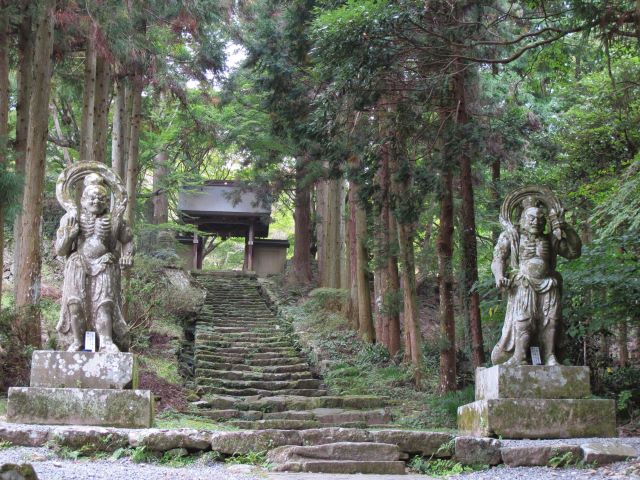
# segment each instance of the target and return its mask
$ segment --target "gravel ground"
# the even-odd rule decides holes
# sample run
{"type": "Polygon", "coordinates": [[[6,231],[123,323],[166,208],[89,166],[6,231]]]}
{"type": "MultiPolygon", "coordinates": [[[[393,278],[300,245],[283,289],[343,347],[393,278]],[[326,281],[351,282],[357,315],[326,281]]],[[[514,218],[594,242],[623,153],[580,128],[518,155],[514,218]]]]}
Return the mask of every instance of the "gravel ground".
{"type": "MultiPolygon", "coordinates": [[[[351,476],[345,475],[268,473],[262,470],[240,465],[229,466],[219,463],[201,464],[195,463],[189,467],[177,468],[166,467],[152,464],[134,463],[126,458],[115,460],[82,460],[76,461],[59,459],[51,450],[45,448],[14,447],[0,451],[0,465],[6,463],[32,463],[40,480],[141,480],[145,479],[162,480],[266,480],[347,480],[364,478],[360,475],[351,476]]],[[[595,469],[589,468],[565,468],[557,469],[537,467],[517,468],[498,467],[488,470],[460,475],[452,478],[464,480],[516,480],[529,479],[536,480],[559,479],[585,480],[618,479],[640,480],[640,460],[612,464],[595,469]]],[[[417,475],[366,475],[367,480],[426,480],[431,477],[417,475]]]]}

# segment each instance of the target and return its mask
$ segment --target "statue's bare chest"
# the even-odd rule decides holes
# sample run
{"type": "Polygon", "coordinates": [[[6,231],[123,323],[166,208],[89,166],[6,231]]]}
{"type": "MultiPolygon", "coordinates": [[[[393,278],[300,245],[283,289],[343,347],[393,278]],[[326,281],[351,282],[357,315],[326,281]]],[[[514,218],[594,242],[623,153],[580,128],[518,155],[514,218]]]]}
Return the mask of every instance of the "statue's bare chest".
{"type": "Polygon", "coordinates": [[[105,215],[97,217],[93,217],[86,215],[80,215],[80,236],[81,240],[79,250],[87,257],[91,259],[97,259],[110,251],[110,243],[111,221],[110,215],[105,215]]]}
{"type": "Polygon", "coordinates": [[[550,262],[552,254],[551,247],[548,239],[539,237],[533,238],[529,238],[523,235],[520,240],[519,257],[520,270],[527,275],[536,278],[543,278],[548,275],[550,268],[550,262]]]}

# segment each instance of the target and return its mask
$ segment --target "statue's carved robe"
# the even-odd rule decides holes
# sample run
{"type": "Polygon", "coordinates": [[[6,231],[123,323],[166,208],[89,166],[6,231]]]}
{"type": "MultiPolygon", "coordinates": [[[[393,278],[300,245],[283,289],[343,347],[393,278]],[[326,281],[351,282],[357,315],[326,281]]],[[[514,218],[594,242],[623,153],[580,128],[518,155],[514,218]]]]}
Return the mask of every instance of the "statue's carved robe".
{"type": "MultiPolygon", "coordinates": [[[[511,272],[506,313],[501,337],[492,352],[491,358],[494,365],[507,361],[513,354],[515,347],[517,322],[531,322],[531,329],[535,336],[551,324],[551,328],[559,328],[561,313],[562,276],[555,270],[557,253],[563,254],[563,249],[558,239],[550,234],[540,236],[536,244],[531,246],[536,252],[527,252],[527,242],[516,229],[512,228],[504,231],[499,238],[494,251],[494,258],[503,262],[510,258],[511,272]],[[520,262],[530,260],[530,258],[540,262],[541,269],[544,261],[544,273],[536,275],[521,268],[520,262]]],[[[536,268],[536,261],[533,266],[528,269],[536,268]]]]}
{"type": "MultiPolygon", "coordinates": [[[[85,320],[85,329],[96,331],[95,320],[99,307],[111,303],[113,313],[112,322],[112,336],[114,342],[122,352],[128,350],[128,334],[129,330],[123,315],[120,294],[120,269],[117,242],[128,242],[133,237],[125,221],[121,221],[116,225],[112,225],[110,213],[94,218],[83,213],[79,218],[80,231],[74,242],[70,245],[69,252],[65,262],[64,281],[60,318],[56,328],[61,334],[68,334],[71,329],[71,319],[70,306],[76,304],[80,306],[85,320]]],[[[58,243],[69,243],[70,239],[65,238],[64,228],[58,230],[58,243]]],[[[64,225],[65,221],[64,216],[60,225],[64,225]]]]}

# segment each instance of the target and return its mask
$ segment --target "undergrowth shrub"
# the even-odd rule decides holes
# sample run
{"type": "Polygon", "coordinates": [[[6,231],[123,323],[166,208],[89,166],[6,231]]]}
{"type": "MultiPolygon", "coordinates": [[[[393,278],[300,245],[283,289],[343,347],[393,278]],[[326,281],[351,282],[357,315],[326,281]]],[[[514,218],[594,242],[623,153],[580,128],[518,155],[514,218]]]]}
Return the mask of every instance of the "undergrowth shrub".
{"type": "Polygon", "coordinates": [[[18,314],[12,309],[0,309],[0,392],[5,392],[10,386],[24,386],[28,385],[29,377],[29,369],[33,348],[29,346],[25,346],[27,337],[25,332],[18,322],[18,314]]]}
{"type": "Polygon", "coordinates": [[[309,299],[307,303],[308,307],[316,310],[321,309],[327,312],[341,313],[345,310],[348,297],[348,291],[345,289],[323,288],[319,288],[312,290],[309,294],[309,299]]]}

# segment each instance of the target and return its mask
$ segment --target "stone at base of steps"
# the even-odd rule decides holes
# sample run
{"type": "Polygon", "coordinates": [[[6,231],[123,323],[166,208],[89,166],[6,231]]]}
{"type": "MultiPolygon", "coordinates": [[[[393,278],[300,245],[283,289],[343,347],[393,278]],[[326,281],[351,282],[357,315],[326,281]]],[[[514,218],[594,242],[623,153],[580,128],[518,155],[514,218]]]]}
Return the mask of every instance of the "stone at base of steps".
{"type": "Polygon", "coordinates": [[[405,463],[401,461],[355,461],[343,460],[339,461],[333,460],[309,460],[311,461],[290,462],[274,467],[274,471],[279,472],[302,473],[350,474],[391,474],[400,475],[405,473],[405,463]]]}

